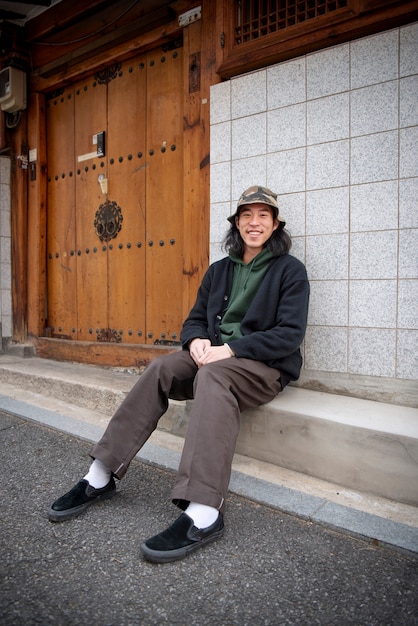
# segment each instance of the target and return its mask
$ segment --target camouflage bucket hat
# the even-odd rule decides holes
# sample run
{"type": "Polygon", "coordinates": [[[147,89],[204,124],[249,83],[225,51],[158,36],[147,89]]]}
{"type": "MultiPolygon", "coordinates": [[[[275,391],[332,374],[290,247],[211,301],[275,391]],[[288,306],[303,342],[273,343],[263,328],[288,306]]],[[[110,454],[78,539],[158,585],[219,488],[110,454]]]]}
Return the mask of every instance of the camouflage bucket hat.
{"type": "Polygon", "coordinates": [[[277,195],[268,188],[260,186],[252,186],[243,192],[237,203],[237,209],[235,213],[227,218],[233,224],[235,223],[235,219],[239,214],[239,210],[242,206],[257,203],[263,203],[273,208],[273,217],[281,222],[281,226],[284,227],[285,221],[280,215],[277,200],[277,195]]]}

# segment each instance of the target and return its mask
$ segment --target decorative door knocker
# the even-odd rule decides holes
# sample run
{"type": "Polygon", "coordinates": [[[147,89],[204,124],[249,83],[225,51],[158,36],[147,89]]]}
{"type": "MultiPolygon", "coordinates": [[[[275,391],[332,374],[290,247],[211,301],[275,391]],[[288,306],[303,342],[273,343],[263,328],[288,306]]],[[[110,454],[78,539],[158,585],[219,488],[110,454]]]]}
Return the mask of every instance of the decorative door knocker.
{"type": "Polygon", "coordinates": [[[104,204],[101,205],[96,213],[94,223],[95,231],[101,242],[108,241],[116,237],[120,230],[121,230],[123,218],[121,209],[115,201],[106,200],[104,204]]]}

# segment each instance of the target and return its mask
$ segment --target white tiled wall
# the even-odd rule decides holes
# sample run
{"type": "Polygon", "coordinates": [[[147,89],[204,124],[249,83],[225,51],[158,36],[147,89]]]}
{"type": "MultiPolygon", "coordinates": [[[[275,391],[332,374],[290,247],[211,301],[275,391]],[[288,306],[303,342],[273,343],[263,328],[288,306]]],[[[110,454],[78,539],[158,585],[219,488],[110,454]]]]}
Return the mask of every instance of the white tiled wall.
{"type": "Polygon", "coordinates": [[[255,184],[266,185],[278,193],[281,210],[293,239],[293,254],[305,262],[311,283],[311,300],[308,329],[304,347],[305,367],[316,370],[404,379],[418,379],[418,27],[416,23],[344,44],[244,75],[214,86],[211,91],[211,262],[222,256],[221,243],[227,228],[226,217],[234,212],[237,199],[244,189],[255,184]]]}
{"type": "Polygon", "coordinates": [[[10,338],[12,335],[12,309],[11,286],[11,252],[10,201],[10,158],[0,156],[0,350],[1,350],[3,338],[10,338]]]}

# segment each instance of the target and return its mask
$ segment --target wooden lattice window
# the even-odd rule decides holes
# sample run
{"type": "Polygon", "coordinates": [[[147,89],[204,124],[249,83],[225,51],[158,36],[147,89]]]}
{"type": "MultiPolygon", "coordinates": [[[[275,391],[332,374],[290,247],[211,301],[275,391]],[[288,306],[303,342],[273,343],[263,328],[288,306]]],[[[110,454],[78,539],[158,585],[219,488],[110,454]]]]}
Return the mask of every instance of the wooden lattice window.
{"type": "Polygon", "coordinates": [[[282,30],[291,28],[313,19],[325,16],[347,7],[347,0],[235,0],[234,41],[236,46],[282,30]]]}

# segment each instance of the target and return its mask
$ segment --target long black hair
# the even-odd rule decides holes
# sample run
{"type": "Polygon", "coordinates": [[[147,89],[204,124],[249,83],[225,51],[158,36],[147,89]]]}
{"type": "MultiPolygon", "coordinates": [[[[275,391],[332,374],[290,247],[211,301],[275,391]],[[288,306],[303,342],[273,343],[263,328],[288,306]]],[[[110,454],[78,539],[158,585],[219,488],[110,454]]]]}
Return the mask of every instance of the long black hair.
{"type": "MultiPolygon", "coordinates": [[[[284,222],[279,221],[278,228],[274,230],[271,236],[264,244],[263,248],[270,250],[274,256],[280,256],[289,252],[292,246],[292,242],[290,234],[284,227],[284,222]]],[[[222,247],[225,252],[239,258],[243,258],[245,248],[244,246],[244,242],[234,220],[225,236],[222,247]]]]}

